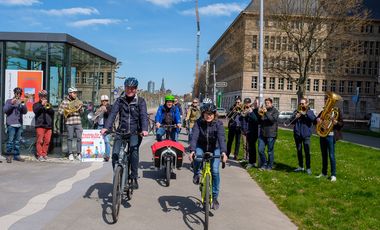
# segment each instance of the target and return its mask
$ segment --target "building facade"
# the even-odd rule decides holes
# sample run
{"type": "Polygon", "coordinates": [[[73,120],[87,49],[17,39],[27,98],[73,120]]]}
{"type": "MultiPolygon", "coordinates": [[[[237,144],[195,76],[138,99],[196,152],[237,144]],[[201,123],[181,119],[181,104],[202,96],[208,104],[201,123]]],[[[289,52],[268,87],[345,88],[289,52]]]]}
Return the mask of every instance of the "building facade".
{"type": "Polygon", "coordinates": [[[151,81],[148,81],[148,88],[147,89],[149,93],[154,93],[155,91],[155,82],[151,81]]]}
{"type": "MultiPolygon", "coordinates": [[[[380,20],[372,19],[363,30],[358,39],[362,45],[364,56],[364,60],[354,68],[348,68],[344,76],[338,78],[328,75],[328,65],[323,57],[313,59],[309,67],[309,75],[306,85],[305,96],[310,100],[310,107],[318,112],[322,110],[324,105],[324,96],[327,91],[337,92],[344,99],[337,104],[342,109],[344,118],[349,119],[355,116],[359,119],[368,119],[370,113],[380,111],[379,85],[380,35],[380,20]],[[359,101],[355,104],[352,99],[357,93],[357,89],[359,94],[359,101]]],[[[232,105],[236,96],[243,98],[258,98],[259,91],[259,19],[258,6],[251,2],[249,6],[243,11],[239,15],[213,46],[209,51],[210,61],[216,65],[216,82],[227,82],[227,88],[220,88],[218,94],[222,93],[222,106],[228,108],[232,105]],[[227,47],[232,47],[233,56],[227,47]]],[[[294,111],[298,106],[297,86],[294,82],[266,70],[272,64],[271,52],[280,52],[291,49],[286,37],[279,35],[275,26],[276,22],[266,18],[263,40],[265,53],[264,58],[264,75],[263,80],[264,98],[269,97],[273,99],[274,105],[280,111],[294,111]]],[[[211,76],[208,81],[213,84],[211,76]]]]}
{"type": "MultiPolygon", "coordinates": [[[[42,72],[42,88],[48,90],[49,94],[49,100],[53,108],[57,111],[60,103],[67,94],[68,87],[76,87],[78,90],[78,97],[86,104],[93,104],[97,105],[100,101],[100,96],[103,94],[109,95],[112,101],[113,95],[112,91],[114,87],[114,77],[116,58],[82,41],[67,34],[59,33],[35,33],[13,32],[0,32],[0,49],[1,61],[0,71],[1,75],[0,92],[0,119],[4,121],[4,115],[2,109],[5,102],[5,90],[11,90],[5,88],[6,73],[13,70],[36,71],[42,72]]],[[[54,124],[54,133],[64,133],[64,129],[62,117],[56,112],[54,124]]],[[[90,127],[84,115],[82,123],[85,129],[90,127]]],[[[26,131],[30,130],[32,136],[34,132],[33,127],[26,127],[26,131]]],[[[1,122],[0,129],[4,130],[3,124],[5,123],[1,122]]],[[[1,142],[5,141],[2,134],[0,137],[1,142]]],[[[23,135],[28,136],[27,132],[23,135]]]]}

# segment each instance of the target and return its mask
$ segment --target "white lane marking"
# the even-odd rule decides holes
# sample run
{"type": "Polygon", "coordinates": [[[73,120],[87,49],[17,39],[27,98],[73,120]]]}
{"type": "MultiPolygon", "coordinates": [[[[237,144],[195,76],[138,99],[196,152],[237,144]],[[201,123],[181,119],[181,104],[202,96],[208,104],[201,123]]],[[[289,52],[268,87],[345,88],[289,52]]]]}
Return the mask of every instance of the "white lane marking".
{"type": "Polygon", "coordinates": [[[18,221],[24,218],[40,211],[46,206],[49,200],[70,190],[74,183],[89,177],[91,172],[100,168],[103,167],[103,163],[95,162],[97,163],[93,163],[90,167],[80,170],[72,177],[59,182],[54,188],[46,192],[33,197],[28,202],[24,207],[14,212],[4,216],[0,217],[0,225],[2,229],[9,229],[9,227],[18,221]]]}

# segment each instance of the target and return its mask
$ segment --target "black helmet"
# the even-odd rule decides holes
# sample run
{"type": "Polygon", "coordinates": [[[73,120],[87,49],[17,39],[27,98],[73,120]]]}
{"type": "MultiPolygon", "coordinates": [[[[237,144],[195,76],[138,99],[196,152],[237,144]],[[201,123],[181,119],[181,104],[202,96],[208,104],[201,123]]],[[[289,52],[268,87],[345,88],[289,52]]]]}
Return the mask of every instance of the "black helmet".
{"type": "Polygon", "coordinates": [[[216,106],[214,104],[210,103],[205,103],[207,104],[203,104],[203,106],[201,108],[202,113],[206,112],[210,113],[214,113],[215,114],[217,110],[216,106]]]}
{"type": "Polygon", "coordinates": [[[13,92],[14,90],[14,94],[19,94],[17,93],[22,94],[23,90],[19,87],[15,87],[17,88],[14,88],[13,92]]]}
{"type": "Polygon", "coordinates": [[[138,81],[137,79],[133,77],[130,77],[126,79],[124,83],[124,86],[127,87],[137,87],[138,85],[138,81]]]}
{"type": "Polygon", "coordinates": [[[251,103],[251,99],[249,98],[245,98],[244,101],[244,103],[251,103]]]}

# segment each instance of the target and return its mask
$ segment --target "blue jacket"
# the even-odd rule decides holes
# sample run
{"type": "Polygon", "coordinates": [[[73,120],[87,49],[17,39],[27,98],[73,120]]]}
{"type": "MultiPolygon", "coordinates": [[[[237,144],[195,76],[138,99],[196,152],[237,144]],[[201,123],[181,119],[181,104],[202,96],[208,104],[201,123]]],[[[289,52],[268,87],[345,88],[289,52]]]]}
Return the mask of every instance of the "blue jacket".
{"type": "MultiPolygon", "coordinates": [[[[315,121],[316,117],[312,110],[308,109],[305,115],[302,115],[291,124],[294,124],[294,135],[300,137],[304,138],[305,137],[310,137],[312,133],[311,129],[314,121],[315,121]]],[[[296,112],[294,114],[291,119],[291,120],[295,119],[296,112]]]]}
{"type": "Polygon", "coordinates": [[[104,128],[111,130],[116,118],[117,114],[119,114],[119,122],[117,130],[125,130],[130,133],[134,133],[144,131],[148,131],[148,122],[146,102],[145,102],[144,98],[140,97],[136,95],[129,104],[125,96],[119,97],[115,102],[112,107],[111,112],[106,121],[104,128]]]}
{"type": "Polygon", "coordinates": [[[195,151],[197,147],[201,148],[205,151],[212,152],[219,147],[221,152],[227,152],[225,133],[223,123],[222,121],[218,120],[213,121],[209,123],[204,120],[203,118],[199,118],[196,122],[193,128],[192,132],[192,136],[190,146],[191,151],[195,151]]]}
{"type": "Polygon", "coordinates": [[[27,112],[27,108],[25,104],[17,104],[13,105],[12,103],[12,99],[8,99],[5,104],[3,108],[4,113],[7,115],[6,118],[6,124],[9,125],[23,125],[23,114],[26,114],[27,112]]]}
{"type": "MultiPolygon", "coordinates": [[[[155,121],[156,123],[158,122],[161,124],[163,124],[165,117],[165,112],[166,106],[164,105],[160,105],[158,109],[155,117],[155,121]]],[[[181,124],[181,120],[180,115],[178,108],[178,107],[173,105],[171,109],[170,110],[173,120],[174,124],[181,124]]],[[[167,124],[170,125],[172,124],[167,124]]]]}

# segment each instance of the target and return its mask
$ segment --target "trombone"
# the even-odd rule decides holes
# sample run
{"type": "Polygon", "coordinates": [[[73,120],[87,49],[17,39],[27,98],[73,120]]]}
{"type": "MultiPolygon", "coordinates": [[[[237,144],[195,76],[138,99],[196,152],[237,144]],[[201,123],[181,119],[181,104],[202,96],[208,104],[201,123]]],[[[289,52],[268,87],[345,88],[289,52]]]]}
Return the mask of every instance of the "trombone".
{"type": "Polygon", "coordinates": [[[299,105],[297,109],[293,114],[292,117],[294,116],[294,120],[293,118],[290,122],[286,122],[291,119],[291,118],[285,121],[284,121],[283,125],[286,127],[290,126],[293,122],[297,120],[299,117],[296,116],[298,112],[299,113],[302,115],[305,115],[307,113],[308,107],[300,105],[299,105]]]}
{"type": "Polygon", "coordinates": [[[242,107],[244,106],[240,105],[235,105],[235,107],[228,113],[227,113],[226,117],[230,119],[234,119],[236,116],[242,112],[242,107]]]}

